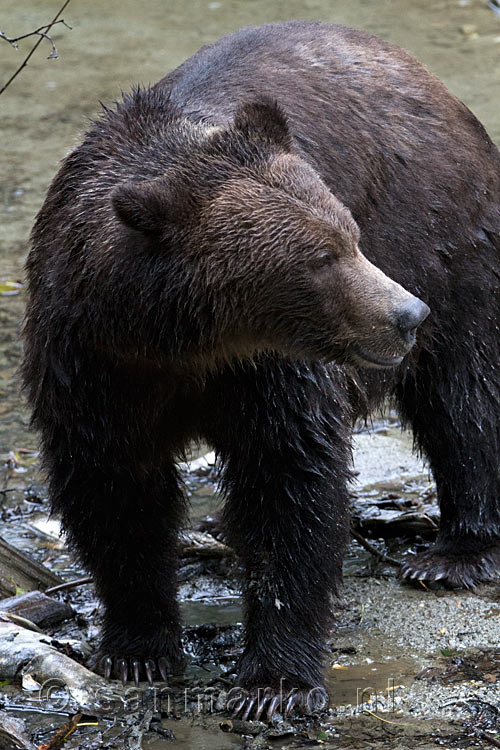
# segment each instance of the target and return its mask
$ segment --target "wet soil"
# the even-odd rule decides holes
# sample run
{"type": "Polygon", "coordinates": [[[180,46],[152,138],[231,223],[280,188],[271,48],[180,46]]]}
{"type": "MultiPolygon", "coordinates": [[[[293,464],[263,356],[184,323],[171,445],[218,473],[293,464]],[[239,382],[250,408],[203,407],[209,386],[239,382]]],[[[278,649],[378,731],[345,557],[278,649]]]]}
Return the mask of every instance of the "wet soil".
{"type": "MultiPolygon", "coordinates": [[[[302,748],[314,746],[365,748],[484,747],[483,735],[500,739],[500,660],[499,643],[500,587],[491,584],[474,591],[447,591],[401,585],[394,571],[353,542],[346,560],[344,601],[338,605],[327,658],[328,709],[309,719],[277,720],[274,725],[230,723],[220,709],[234,678],[234,668],[242,643],[242,617],[234,558],[183,559],[180,571],[180,594],[184,624],[184,646],[189,663],[185,675],[170,682],[168,690],[114,686],[117,703],[99,716],[87,717],[65,748],[122,747],[141,716],[147,715],[149,730],[137,747],[162,748],[173,743],[184,748],[302,748]],[[123,714],[123,702],[135,721],[127,728],[123,714]],[[155,720],[150,725],[149,706],[155,720]]],[[[390,497],[400,506],[433,493],[433,485],[422,462],[411,454],[410,438],[391,417],[356,435],[356,467],[359,474],[352,508],[390,497]],[[374,483],[374,461],[384,480],[374,483]]],[[[36,460],[25,466],[18,462],[4,465],[4,481],[9,491],[3,498],[2,535],[69,580],[83,575],[66,551],[55,520],[47,521],[47,508],[36,460]]],[[[32,693],[17,682],[1,686],[0,706],[24,720],[40,745],[74,712],[63,694],[51,699],[42,691],[32,693]]],[[[76,656],[84,661],[97,641],[100,619],[98,604],[92,586],[84,586],[61,596],[76,609],[77,618],[47,630],[47,635],[76,647],[76,656]]],[[[182,468],[191,503],[193,524],[209,524],[218,509],[217,478],[214,467],[196,468],[198,462],[182,468]]],[[[407,538],[378,536],[371,542],[400,560],[424,543],[409,527],[407,538]]]]}
{"type": "MultiPolygon", "coordinates": [[[[0,535],[70,581],[85,574],[65,549],[55,521],[48,522],[46,491],[36,457],[37,439],[28,426],[28,415],[19,393],[18,367],[21,349],[18,332],[24,305],[24,291],[1,282],[22,280],[30,226],[58,162],[76,142],[88,119],[98,111],[98,101],[110,102],[132,83],[155,81],[204,44],[242,25],[292,18],[308,18],[345,23],[379,35],[412,51],[474,110],[496,142],[500,144],[500,14],[485,0],[278,0],[271,5],[264,0],[224,0],[212,2],[90,0],[86,3],[73,1],[63,15],[73,31],[58,26],[53,35],[61,57],[47,61],[50,47],[41,47],[27,68],[2,97],[0,115],[2,125],[0,255],[0,535]]],[[[131,745],[137,716],[129,726],[111,716],[86,717],[64,747],[88,749],[105,747],[182,748],[303,748],[322,745],[333,748],[459,748],[500,746],[499,587],[491,584],[472,592],[429,590],[399,584],[393,570],[353,543],[346,561],[345,598],[331,640],[327,671],[330,708],[317,717],[266,727],[219,726],[227,717],[217,712],[217,699],[207,698],[208,687],[218,695],[231,685],[233,666],[241,645],[241,613],[235,564],[232,560],[183,560],[180,576],[188,669],[184,678],[173,685],[170,705],[145,689],[140,694],[140,715],[155,719],[142,739],[131,745]]],[[[377,545],[399,559],[413,553],[435,533],[432,524],[409,524],[400,514],[416,509],[433,519],[434,486],[423,463],[411,453],[411,440],[390,416],[356,435],[356,467],[359,472],[353,502],[361,530],[377,545]]],[[[63,703],[39,698],[17,684],[0,686],[0,707],[25,720],[36,744],[46,743],[69,715],[63,703]]],[[[91,585],[64,595],[79,614],[76,619],[47,632],[59,640],[75,640],[84,658],[98,637],[99,607],[91,585]]],[[[13,36],[42,25],[53,16],[59,4],[3,0],[2,30],[13,36]]],[[[187,471],[186,486],[191,498],[193,523],[214,512],[217,504],[216,479],[212,470],[187,471]]],[[[5,43],[0,49],[0,78],[6,80],[29,48],[25,43],[18,54],[5,43]]]]}

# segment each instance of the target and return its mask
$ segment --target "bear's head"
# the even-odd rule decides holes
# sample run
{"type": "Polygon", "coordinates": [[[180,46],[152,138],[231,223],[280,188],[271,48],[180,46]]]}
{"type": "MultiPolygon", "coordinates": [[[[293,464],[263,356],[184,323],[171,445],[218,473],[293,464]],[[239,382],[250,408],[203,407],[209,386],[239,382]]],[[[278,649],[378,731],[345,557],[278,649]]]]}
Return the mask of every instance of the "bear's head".
{"type": "Polygon", "coordinates": [[[157,254],[158,275],[176,306],[165,306],[164,330],[174,329],[179,353],[205,353],[208,358],[250,357],[261,351],[276,351],[290,356],[382,367],[398,365],[414,343],[416,329],[428,314],[430,308],[370,263],[358,248],[359,230],[348,209],[332,194],[315,170],[295,152],[286,116],[273,101],[264,99],[239,106],[232,121],[223,126],[195,125],[183,119],[173,125],[168,164],[158,177],[146,180],[119,184],[112,192],[112,206],[128,244],[147,238],[147,252],[157,254]]]}

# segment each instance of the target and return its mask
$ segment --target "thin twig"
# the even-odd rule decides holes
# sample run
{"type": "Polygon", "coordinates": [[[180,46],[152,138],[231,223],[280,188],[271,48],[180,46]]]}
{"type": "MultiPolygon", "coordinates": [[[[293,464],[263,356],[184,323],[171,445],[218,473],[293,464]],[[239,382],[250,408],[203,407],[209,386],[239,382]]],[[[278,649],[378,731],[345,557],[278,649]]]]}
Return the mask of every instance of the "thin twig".
{"type": "MultiPolygon", "coordinates": [[[[52,49],[51,53],[48,57],[48,59],[56,59],[58,56],[58,51],[52,37],[47,33],[49,29],[49,25],[44,25],[26,34],[15,37],[8,37],[4,32],[0,30],[0,39],[3,39],[11,45],[17,52],[18,48],[18,42],[31,36],[36,35],[46,39],[50,42],[52,49]]],[[[54,25],[61,23],[67,28],[71,30],[73,28],[67,24],[63,19],[59,19],[54,25]]]]}
{"type": "Polygon", "coordinates": [[[366,713],[384,723],[393,725],[413,728],[414,726],[413,724],[398,722],[386,719],[380,716],[373,711],[367,709],[363,709],[363,713],[366,713]]]}
{"type": "Polygon", "coordinates": [[[401,567],[401,563],[397,560],[381,552],[373,545],[369,542],[360,534],[352,529],[351,530],[351,534],[354,539],[369,552],[381,561],[385,562],[395,567],[401,567]]]}
{"type": "MultiPolygon", "coordinates": [[[[39,37],[36,43],[18,68],[0,90],[0,96],[19,74],[28,63],[31,57],[43,40],[45,38],[47,38],[48,33],[53,26],[60,21],[59,17],[63,12],[71,0],[66,0],[52,21],[48,25],[40,27],[41,29],[45,29],[44,33],[38,33],[39,37]]],[[[36,31],[31,33],[37,33],[36,31]]],[[[1,35],[5,38],[5,35],[1,35]]]]}
{"type": "Polygon", "coordinates": [[[74,715],[64,724],[59,728],[57,730],[50,741],[38,746],[43,750],[55,750],[62,747],[62,746],[67,740],[76,730],[79,723],[82,717],[81,713],[74,715]]]}
{"type": "Polygon", "coordinates": [[[482,739],[487,741],[494,746],[498,748],[500,748],[500,741],[485,732],[479,732],[478,736],[482,739]]]}
{"type": "Polygon", "coordinates": [[[59,592],[64,590],[68,590],[79,587],[81,585],[93,583],[93,578],[89,577],[83,577],[85,578],[78,579],[51,587],[45,590],[44,593],[48,595],[59,592]]]}

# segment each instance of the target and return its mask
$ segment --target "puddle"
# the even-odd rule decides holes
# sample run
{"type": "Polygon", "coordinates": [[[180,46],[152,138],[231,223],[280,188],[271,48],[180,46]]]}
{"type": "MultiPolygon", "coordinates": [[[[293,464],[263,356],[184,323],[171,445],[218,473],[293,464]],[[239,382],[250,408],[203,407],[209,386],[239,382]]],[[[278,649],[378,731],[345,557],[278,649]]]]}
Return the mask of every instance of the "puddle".
{"type": "MultiPolygon", "coordinates": [[[[175,738],[177,746],[196,749],[197,750],[230,750],[234,748],[241,748],[245,743],[241,738],[233,734],[225,734],[219,730],[218,724],[214,726],[190,725],[174,721],[163,721],[162,727],[170,731],[175,738]]],[[[165,750],[166,747],[165,740],[150,738],[143,746],[144,750],[165,750]]]]}
{"type": "Polygon", "coordinates": [[[181,605],[181,610],[183,623],[187,626],[201,625],[207,623],[216,623],[219,625],[235,625],[243,621],[243,614],[239,597],[230,594],[217,596],[212,587],[210,591],[211,596],[208,602],[192,601],[188,601],[184,600],[181,605]]]}
{"type": "Polygon", "coordinates": [[[213,478],[199,477],[192,475],[186,479],[186,486],[188,493],[190,505],[190,516],[193,523],[199,522],[202,519],[206,519],[207,516],[213,517],[220,508],[220,504],[213,478]]]}
{"type": "Polygon", "coordinates": [[[409,658],[387,656],[383,662],[377,662],[367,657],[362,664],[345,665],[336,663],[327,670],[327,688],[333,705],[339,708],[346,704],[360,708],[367,704],[372,706],[382,700],[384,707],[390,705],[394,710],[395,704],[394,700],[396,690],[411,683],[418,672],[418,666],[409,658]]]}

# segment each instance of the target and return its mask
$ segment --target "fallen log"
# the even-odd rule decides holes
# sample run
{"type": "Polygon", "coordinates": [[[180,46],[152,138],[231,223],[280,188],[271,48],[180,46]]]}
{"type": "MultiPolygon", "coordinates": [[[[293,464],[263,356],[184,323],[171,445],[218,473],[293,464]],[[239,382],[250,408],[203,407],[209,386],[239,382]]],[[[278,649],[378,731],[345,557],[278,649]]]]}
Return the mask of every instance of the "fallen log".
{"type": "Polygon", "coordinates": [[[39,591],[32,591],[21,595],[0,600],[0,613],[7,613],[27,620],[42,628],[53,625],[65,619],[69,619],[74,615],[74,611],[70,605],[57,599],[50,597],[39,591]]]}
{"type": "Polygon", "coordinates": [[[29,630],[9,622],[5,622],[0,619],[0,680],[13,680],[22,677],[23,685],[29,683],[31,690],[38,687],[41,701],[48,696],[51,689],[57,686],[66,693],[67,699],[72,699],[78,707],[87,713],[110,713],[110,704],[117,713],[123,707],[112,693],[113,689],[111,684],[53,647],[49,636],[29,630]]]}
{"type": "Polygon", "coordinates": [[[46,588],[62,583],[61,579],[44,566],[34,561],[27,555],[6,542],[0,537],[0,598],[10,597],[17,594],[19,588],[25,592],[46,588]]]}

